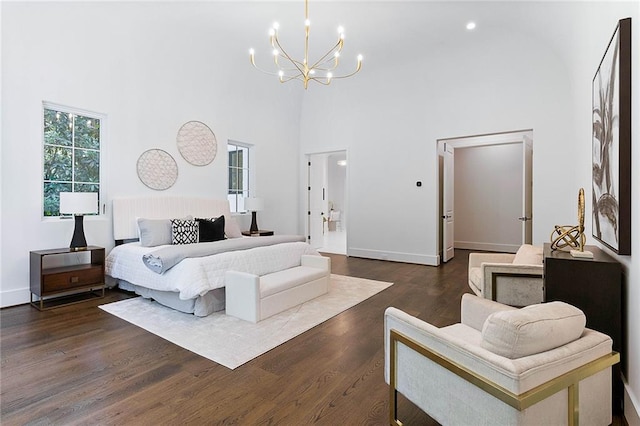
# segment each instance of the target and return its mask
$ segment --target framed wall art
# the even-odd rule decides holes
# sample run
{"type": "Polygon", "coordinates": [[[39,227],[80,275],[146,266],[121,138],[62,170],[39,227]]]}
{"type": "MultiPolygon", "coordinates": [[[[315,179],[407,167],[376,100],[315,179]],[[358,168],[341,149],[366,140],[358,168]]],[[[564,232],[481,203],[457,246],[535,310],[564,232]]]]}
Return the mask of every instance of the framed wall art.
{"type": "Polygon", "coordinates": [[[592,233],[595,238],[620,255],[631,255],[631,17],[619,21],[595,75],[592,85],[592,233]]]}

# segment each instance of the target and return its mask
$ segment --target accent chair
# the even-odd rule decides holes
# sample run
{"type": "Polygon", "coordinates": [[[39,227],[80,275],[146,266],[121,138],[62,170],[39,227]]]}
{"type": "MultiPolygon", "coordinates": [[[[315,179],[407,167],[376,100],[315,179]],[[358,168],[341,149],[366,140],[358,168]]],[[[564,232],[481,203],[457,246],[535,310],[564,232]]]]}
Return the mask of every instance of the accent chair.
{"type": "Polygon", "coordinates": [[[581,310],[562,301],[533,305],[518,309],[466,293],[461,300],[461,323],[439,328],[390,306],[385,313],[385,379],[390,385],[389,424],[399,425],[397,407],[398,392],[402,394],[439,423],[445,425],[609,425],[612,421],[612,407],[611,366],[619,361],[619,354],[612,351],[611,337],[585,327],[586,319],[581,310]]]}
{"type": "Polygon", "coordinates": [[[523,306],[544,302],[543,267],[543,246],[535,246],[528,244],[524,244],[514,253],[469,253],[468,285],[476,295],[512,306],[523,306]]]}

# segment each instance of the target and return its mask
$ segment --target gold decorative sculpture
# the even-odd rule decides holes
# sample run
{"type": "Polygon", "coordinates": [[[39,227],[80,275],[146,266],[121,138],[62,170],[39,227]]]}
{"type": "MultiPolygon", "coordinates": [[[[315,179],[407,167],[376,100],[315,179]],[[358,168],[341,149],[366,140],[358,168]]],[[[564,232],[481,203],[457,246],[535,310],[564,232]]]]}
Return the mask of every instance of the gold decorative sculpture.
{"type": "Polygon", "coordinates": [[[588,251],[584,251],[584,246],[586,241],[586,237],[584,233],[584,216],[585,206],[584,189],[580,188],[578,196],[578,225],[574,226],[565,226],[555,225],[554,230],[551,235],[551,250],[564,250],[570,247],[570,252],[573,257],[593,258],[593,253],[588,251]]]}

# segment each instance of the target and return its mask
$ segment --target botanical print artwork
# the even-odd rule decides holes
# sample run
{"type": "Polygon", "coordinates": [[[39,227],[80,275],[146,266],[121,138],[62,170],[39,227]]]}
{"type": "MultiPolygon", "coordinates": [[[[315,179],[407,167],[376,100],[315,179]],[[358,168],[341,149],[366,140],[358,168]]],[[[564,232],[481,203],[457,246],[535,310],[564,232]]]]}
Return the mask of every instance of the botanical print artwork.
{"type": "Polygon", "coordinates": [[[619,239],[619,105],[620,88],[618,78],[619,56],[619,29],[617,29],[613,39],[604,57],[593,82],[593,150],[592,154],[593,162],[592,180],[593,232],[595,237],[611,247],[617,250],[619,239]]]}

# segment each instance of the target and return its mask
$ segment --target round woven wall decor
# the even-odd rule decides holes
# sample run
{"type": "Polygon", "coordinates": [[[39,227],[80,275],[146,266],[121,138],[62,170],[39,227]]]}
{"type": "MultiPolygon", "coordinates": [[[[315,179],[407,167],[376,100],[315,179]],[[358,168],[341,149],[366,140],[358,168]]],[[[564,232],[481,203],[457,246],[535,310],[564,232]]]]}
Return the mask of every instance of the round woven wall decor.
{"type": "Polygon", "coordinates": [[[210,128],[203,123],[198,121],[189,121],[180,128],[177,135],[177,146],[180,153],[184,159],[192,165],[203,166],[212,162],[216,155],[217,151],[217,141],[214,134],[210,128]]]}
{"type": "Polygon", "coordinates": [[[141,181],[148,187],[155,190],[165,190],[169,188],[176,182],[178,174],[177,164],[173,157],[165,151],[160,149],[149,149],[141,154],[137,161],[137,173],[141,181]]]}

